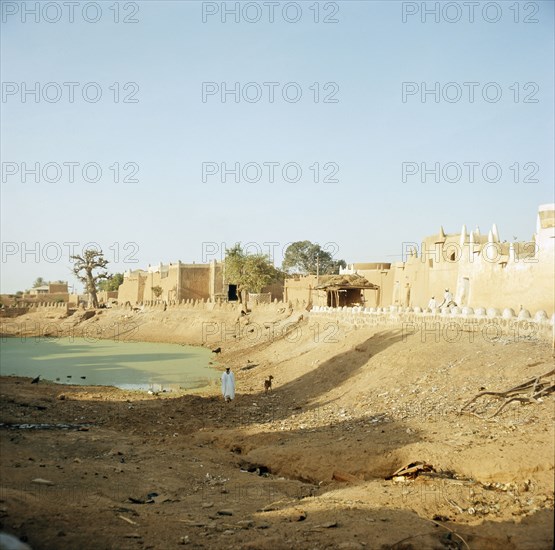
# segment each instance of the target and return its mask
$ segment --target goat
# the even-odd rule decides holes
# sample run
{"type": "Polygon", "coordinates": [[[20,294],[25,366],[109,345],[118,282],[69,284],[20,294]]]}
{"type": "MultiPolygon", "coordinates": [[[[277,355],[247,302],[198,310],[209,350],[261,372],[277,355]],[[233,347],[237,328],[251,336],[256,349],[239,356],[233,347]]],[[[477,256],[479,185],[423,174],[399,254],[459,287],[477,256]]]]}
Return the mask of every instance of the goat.
{"type": "Polygon", "coordinates": [[[271,375],[270,375],[267,380],[264,381],[265,394],[266,393],[272,388],[272,381],[274,377],[271,375]]]}

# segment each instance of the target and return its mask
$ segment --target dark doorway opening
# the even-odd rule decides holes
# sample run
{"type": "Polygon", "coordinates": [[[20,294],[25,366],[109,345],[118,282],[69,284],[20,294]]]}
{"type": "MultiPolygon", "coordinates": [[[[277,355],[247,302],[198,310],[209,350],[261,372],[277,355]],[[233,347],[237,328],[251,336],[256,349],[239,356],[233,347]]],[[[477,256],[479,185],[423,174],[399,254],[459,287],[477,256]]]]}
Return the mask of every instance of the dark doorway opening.
{"type": "Polygon", "coordinates": [[[330,307],[338,307],[360,305],[364,303],[363,295],[361,290],[357,288],[344,289],[327,290],[327,305],[330,307]]]}
{"type": "Polygon", "coordinates": [[[238,300],[237,289],[237,285],[229,284],[228,287],[228,301],[236,301],[238,300]]]}

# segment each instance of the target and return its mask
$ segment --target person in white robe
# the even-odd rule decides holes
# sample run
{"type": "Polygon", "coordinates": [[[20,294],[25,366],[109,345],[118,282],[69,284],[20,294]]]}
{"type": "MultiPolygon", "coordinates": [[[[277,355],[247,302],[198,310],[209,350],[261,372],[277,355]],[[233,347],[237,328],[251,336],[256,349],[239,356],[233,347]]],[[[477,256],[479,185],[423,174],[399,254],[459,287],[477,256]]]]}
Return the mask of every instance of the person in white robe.
{"type": "Polygon", "coordinates": [[[226,402],[233,400],[235,396],[235,381],[234,374],[231,372],[229,367],[226,367],[226,371],[222,375],[221,380],[221,384],[222,394],[226,402]]]}
{"type": "Polygon", "coordinates": [[[447,289],[449,288],[445,289],[444,300],[442,304],[442,306],[449,307],[458,305],[453,301],[453,296],[449,289],[447,289]]]}

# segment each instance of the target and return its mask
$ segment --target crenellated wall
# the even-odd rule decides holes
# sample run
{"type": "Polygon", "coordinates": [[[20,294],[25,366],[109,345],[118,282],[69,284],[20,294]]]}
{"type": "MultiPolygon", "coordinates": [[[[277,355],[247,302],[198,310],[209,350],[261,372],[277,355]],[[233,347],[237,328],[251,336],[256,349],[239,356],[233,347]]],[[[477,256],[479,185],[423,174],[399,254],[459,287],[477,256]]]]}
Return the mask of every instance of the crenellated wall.
{"type": "MultiPolygon", "coordinates": [[[[496,225],[485,236],[477,230],[467,232],[465,225],[458,234],[445,234],[442,227],[437,235],[429,236],[420,242],[404,243],[403,250],[406,255],[403,262],[393,263],[389,269],[369,269],[363,264],[354,264],[341,273],[358,273],[381,288],[381,299],[375,300],[369,292],[365,295],[367,307],[392,306],[425,308],[433,295],[440,305],[446,288],[450,290],[459,306],[520,309],[545,310],[550,316],[555,310],[555,207],[552,203],[539,206],[536,225],[536,233],[530,241],[509,243],[500,239],[496,225]]],[[[308,299],[306,288],[302,299],[308,299]]]]}

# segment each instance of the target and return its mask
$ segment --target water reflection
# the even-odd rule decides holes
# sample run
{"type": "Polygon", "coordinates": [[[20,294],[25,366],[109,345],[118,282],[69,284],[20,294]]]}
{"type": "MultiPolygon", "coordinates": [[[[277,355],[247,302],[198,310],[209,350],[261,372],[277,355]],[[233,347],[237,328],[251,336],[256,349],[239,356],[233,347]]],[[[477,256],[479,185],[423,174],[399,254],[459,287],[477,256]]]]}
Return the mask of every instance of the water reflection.
{"type": "Polygon", "coordinates": [[[219,371],[208,364],[211,359],[211,351],[201,348],[172,344],[161,344],[107,340],[91,342],[76,338],[3,338],[0,344],[0,374],[34,377],[40,374],[42,378],[62,384],[107,385],[115,386],[123,389],[144,390],[154,393],[197,388],[213,382],[219,377],[219,371]]]}

